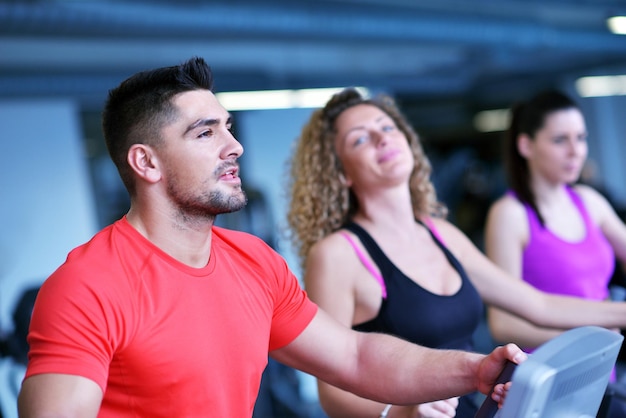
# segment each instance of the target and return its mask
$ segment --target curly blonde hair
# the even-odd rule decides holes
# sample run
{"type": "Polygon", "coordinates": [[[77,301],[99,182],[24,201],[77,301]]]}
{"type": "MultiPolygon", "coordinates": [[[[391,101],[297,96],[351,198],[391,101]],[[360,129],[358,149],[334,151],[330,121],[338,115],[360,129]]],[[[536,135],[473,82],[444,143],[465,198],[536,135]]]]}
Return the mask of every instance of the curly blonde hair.
{"type": "Polygon", "coordinates": [[[324,107],[315,111],[303,129],[294,149],[289,165],[288,187],[289,193],[289,206],[287,218],[290,229],[289,237],[304,267],[309,249],[318,241],[340,228],[353,217],[358,208],[358,202],[349,188],[342,183],[341,178],[343,170],[335,149],[335,122],[339,115],[347,109],[360,104],[374,105],[391,117],[394,122],[407,138],[413,153],[415,164],[410,180],[410,193],[416,219],[425,216],[445,217],[447,213],[445,206],[437,200],[435,189],[430,179],[431,165],[423,150],[418,137],[391,97],[383,94],[371,99],[364,98],[356,89],[348,88],[334,95],[324,107]]]}

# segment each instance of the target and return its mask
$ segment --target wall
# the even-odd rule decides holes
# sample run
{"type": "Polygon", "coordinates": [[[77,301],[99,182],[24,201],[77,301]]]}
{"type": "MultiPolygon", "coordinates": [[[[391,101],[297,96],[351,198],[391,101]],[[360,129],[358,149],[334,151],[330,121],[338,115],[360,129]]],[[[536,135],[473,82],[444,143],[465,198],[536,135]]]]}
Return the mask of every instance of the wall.
{"type": "Polygon", "coordinates": [[[0,198],[0,294],[0,336],[12,329],[11,314],[17,298],[25,287],[38,284],[63,262],[69,250],[90,238],[96,230],[96,222],[90,176],[84,152],[78,110],[70,101],[0,101],[0,198]]]}
{"type": "Polygon", "coordinates": [[[288,110],[267,110],[242,112],[236,115],[236,126],[239,138],[244,146],[244,154],[241,159],[242,171],[241,175],[244,186],[258,190],[264,194],[270,207],[275,227],[276,249],[283,255],[294,272],[300,277],[300,270],[297,259],[283,233],[284,229],[287,228],[286,217],[288,201],[285,188],[287,181],[287,162],[291,154],[292,147],[302,128],[312,113],[312,109],[290,109],[288,110]]]}
{"type": "MultiPolygon", "coordinates": [[[[242,170],[241,175],[244,187],[256,189],[264,195],[271,211],[271,219],[274,223],[276,249],[285,259],[296,275],[301,279],[301,271],[298,260],[283,232],[287,227],[286,218],[288,201],[285,186],[287,182],[287,162],[291,154],[294,143],[304,125],[312,113],[312,109],[290,109],[288,110],[267,110],[242,112],[238,114],[235,119],[238,136],[244,146],[244,154],[241,159],[242,170]]],[[[306,401],[313,403],[317,402],[317,389],[315,379],[310,375],[298,372],[301,394],[306,401]]]]}
{"type": "Polygon", "coordinates": [[[615,201],[622,207],[626,207],[626,166],[624,162],[626,155],[626,119],[624,111],[626,107],[626,96],[615,96],[613,97],[605,97],[589,98],[581,100],[581,105],[586,118],[589,135],[589,156],[594,159],[597,165],[597,171],[598,179],[607,190],[615,201]]]}

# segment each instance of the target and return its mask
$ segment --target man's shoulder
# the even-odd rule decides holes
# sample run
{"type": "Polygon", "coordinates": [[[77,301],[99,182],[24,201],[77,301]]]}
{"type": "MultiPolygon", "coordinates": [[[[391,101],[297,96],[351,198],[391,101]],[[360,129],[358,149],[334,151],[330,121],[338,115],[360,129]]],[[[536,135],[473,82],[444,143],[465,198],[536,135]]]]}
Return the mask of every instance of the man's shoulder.
{"type": "Polygon", "coordinates": [[[256,247],[265,247],[270,248],[268,244],[259,237],[250,233],[243,231],[230,229],[222,227],[214,226],[212,229],[214,240],[217,246],[222,245],[232,246],[237,248],[256,247]]]}
{"type": "Polygon", "coordinates": [[[69,252],[66,263],[70,262],[74,263],[89,262],[87,263],[102,261],[108,256],[108,252],[113,251],[113,248],[116,244],[116,238],[119,234],[115,224],[111,224],[102,229],[93,236],[86,242],[76,247],[69,252]]]}
{"type": "Polygon", "coordinates": [[[213,227],[212,252],[218,252],[224,255],[228,254],[228,256],[241,262],[245,259],[246,265],[251,266],[260,270],[274,269],[279,268],[282,270],[286,264],[284,258],[278,252],[262,239],[250,233],[238,230],[227,229],[219,227],[213,227]]]}
{"type": "MultiPolygon", "coordinates": [[[[115,223],[104,228],[97,233],[88,241],[76,247],[69,252],[65,260],[50,277],[49,279],[59,280],[64,282],[69,280],[74,283],[78,281],[83,281],[95,284],[103,282],[95,278],[110,274],[113,271],[119,271],[122,267],[122,263],[121,258],[126,256],[135,257],[135,254],[131,254],[129,240],[124,238],[116,226],[115,223]]],[[[110,280],[105,280],[104,283],[110,282],[110,280]]]]}

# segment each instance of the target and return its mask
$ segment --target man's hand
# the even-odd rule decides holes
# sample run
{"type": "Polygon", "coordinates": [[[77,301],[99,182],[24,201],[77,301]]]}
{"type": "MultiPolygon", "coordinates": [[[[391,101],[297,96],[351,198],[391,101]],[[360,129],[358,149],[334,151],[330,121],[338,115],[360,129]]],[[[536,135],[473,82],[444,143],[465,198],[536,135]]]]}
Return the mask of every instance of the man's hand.
{"type": "Polygon", "coordinates": [[[497,400],[501,404],[508,388],[503,385],[496,385],[498,376],[502,373],[509,360],[516,364],[520,364],[527,359],[527,355],[519,347],[514,344],[508,344],[496,348],[488,355],[480,363],[477,375],[477,387],[480,392],[484,394],[489,394],[495,388],[494,393],[501,398],[497,400]]]}
{"type": "Polygon", "coordinates": [[[491,395],[491,397],[494,401],[498,403],[498,408],[502,407],[507,394],[511,386],[511,382],[510,381],[503,384],[496,384],[491,395]]]}

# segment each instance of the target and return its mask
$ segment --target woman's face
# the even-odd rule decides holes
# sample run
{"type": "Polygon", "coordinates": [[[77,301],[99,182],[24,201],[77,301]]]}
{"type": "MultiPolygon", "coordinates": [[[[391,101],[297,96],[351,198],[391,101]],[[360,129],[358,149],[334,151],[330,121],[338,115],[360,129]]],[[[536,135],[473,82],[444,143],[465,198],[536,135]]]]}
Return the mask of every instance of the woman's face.
{"type": "Polygon", "coordinates": [[[402,131],[398,128],[392,118],[376,106],[367,104],[361,104],[349,108],[341,113],[335,122],[335,128],[337,132],[335,139],[335,148],[338,156],[343,166],[347,185],[357,190],[372,185],[392,185],[407,181],[413,169],[414,163],[413,156],[406,137],[402,131]]]}
{"type": "Polygon", "coordinates": [[[540,177],[554,184],[575,182],[579,177],[588,153],[587,132],[583,115],[578,109],[572,108],[553,112],[547,115],[543,127],[537,131],[533,139],[523,136],[519,138],[518,145],[520,152],[527,160],[533,177],[540,177]]]}

